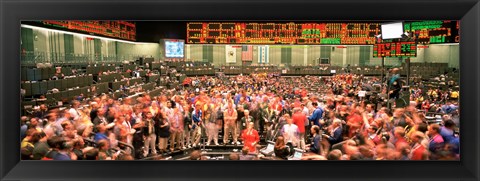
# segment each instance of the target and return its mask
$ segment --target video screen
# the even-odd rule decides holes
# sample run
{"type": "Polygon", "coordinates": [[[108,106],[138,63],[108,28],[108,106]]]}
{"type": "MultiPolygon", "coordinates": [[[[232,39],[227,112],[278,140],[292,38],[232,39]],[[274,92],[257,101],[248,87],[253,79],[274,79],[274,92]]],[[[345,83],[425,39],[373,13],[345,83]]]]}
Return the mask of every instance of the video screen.
{"type": "Polygon", "coordinates": [[[182,40],[165,40],[165,57],[170,58],[183,58],[184,56],[184,41],[182,40]]]}
{"type": "Polygon", "coordinates": [[[402,38],[402,34],[404,33],[404,29],[403,24],[402,22],[396,22],[394,23],[382,24],[381,27],[382,34],[381,35],[383,39],[398,39],[402,38]]]}

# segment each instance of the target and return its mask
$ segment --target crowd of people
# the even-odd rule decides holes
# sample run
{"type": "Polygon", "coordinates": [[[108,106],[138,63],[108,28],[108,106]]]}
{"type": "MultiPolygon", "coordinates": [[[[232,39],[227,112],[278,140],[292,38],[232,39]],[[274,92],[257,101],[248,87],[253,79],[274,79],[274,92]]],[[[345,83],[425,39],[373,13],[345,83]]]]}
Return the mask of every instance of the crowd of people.
{"type": "MultiPolygon", "coordinates": [[[[458,127],[459,121],[458,91],[451,91],[449,96],[439,100],[438,90],[419,87],[412,88],[409,105],[403,108],[388,105],[386,85],[375,91],[372,85],[378,84],[382,85],[382,81],[377,78],[351,74],[341,74],[330,76],[285,77],[265,74],[253,74],[228,77],[189,77],[180,88],[163,91],[160,96],[154,97],[144,94],[135,99],[128,97],[116,99],[104,94],[72,101],[70,107],[51,109],[43,105],[30,115],[26,115],[21,118],[21,151],[22,159],[45,160],[130,160],[171,153],[177,150],[185,150],[192,147],[198,148],[202,145],[243,145],[242,155],[231,155],[231,159],[255,159],[260,157],[259,149],[265,141],[275,141],[275,158],[286,159],[293,154],[292,149],[297,148],[306,151],[302,159],[321,160],[458,160],[460,156],[458,127]],[[440,122],[433,123],[427,118],[430,111],[442,116],[440,122]],[[361,93],[368,89],[366,94],[361,93]]],[[[201,159],[201,153],[194,152],[191,159],[201,159]]]]}

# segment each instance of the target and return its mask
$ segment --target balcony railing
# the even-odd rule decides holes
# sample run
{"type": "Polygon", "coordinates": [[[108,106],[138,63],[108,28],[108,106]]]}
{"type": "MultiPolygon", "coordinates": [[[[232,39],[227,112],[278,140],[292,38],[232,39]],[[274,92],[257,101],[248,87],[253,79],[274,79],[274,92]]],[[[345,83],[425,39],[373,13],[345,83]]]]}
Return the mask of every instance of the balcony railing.
{"type": "Polygon", "coordinates": [[[63,64],[67,63],[78,64],[101,63],[118,63],[122,62],[126,60],[135,60],[139,58],[139,57],[143,57],[148,58],[154,56],[148,55],[135,54],[117,55],[109,55],[87,54],[73,54],[59,53],[37,52],[32,51],[28,52],[21,53],[21,65],[34,65],[38,63],[42,63],[63,64]]]}

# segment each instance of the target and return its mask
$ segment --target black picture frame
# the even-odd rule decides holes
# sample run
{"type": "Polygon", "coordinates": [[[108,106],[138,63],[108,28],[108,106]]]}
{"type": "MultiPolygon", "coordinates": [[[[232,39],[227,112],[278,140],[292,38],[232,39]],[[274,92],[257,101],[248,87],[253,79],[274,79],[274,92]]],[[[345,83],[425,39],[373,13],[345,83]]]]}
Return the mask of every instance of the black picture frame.
{"type": "Polygon", "coordinates": [[[479,174],[479,98],[479,59],[480,5],[477,0],[425,0],[421,1],[411,0],[366,0],[362,1],[338,0],[315,1],[311,0],[247,0],[243,1],[233,0],[181,0],[171,1],[131,0],[101,1],[85,0],[0,0],[0,11],[1,36],[0,87],[0,180],[97,180],[101,179],[114,180],[275,180],[451,180],[479,180],[479,174]],[[208,161],[195,162],[187,161],[20,161],[19,151],[20,83],[20,20],[53,20],[67,19],[76,20],[80,19],[127,20],[276,20],[421,20],[427,19],[461,20],[460,62],[461,80],[461,161],[429,161],[425,162],[407,161],[307,161],[254,161],[250,162],[208,161]]]}

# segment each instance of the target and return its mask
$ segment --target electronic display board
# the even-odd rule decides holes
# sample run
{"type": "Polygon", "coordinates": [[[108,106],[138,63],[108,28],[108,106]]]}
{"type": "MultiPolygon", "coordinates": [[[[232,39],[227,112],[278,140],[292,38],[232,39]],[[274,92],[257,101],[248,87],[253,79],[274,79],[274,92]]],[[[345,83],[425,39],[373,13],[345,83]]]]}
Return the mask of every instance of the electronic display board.
{"type": "Polygon", "coordinates": [[[379,43],[374,45],[373,52],[373,57],[416,57],[416,52],[417,48],[415,42],[389,42],[387,43],[379,43]]]}
{"type": "MultiPolygon", "coordinates": [[[[376,35],[381,34],[381,24],[386,22],[274,22],[189,22],[187,25],[187,43],[192,44],[314,44],[349,45],[372,45],[376,43],[376,35]]],[[[418,22],[404,22],[405,32],[414,33],[419,33],[418,43],[423,44],[448,43],[459,43],[459,21],[420,21],[418,22]]]]}
{"type": "Polygon", "coordinates": [[[404,28],[406,32],[418,34],[417,42],[420,44],[427,44],[450,43],[459,43],[459,21],[421,21],[417,22],[408,22],[404,23],[404,28]]]}
{"type": "Polygon", "coordinates": [[[91,34],[103,36],[128,40],[135,41],[136,39],[136,26],[134,22],[128,21],[76,21],[71,20],[67,21],[37,21],[43,26],[69,30],[70,31],[78,31],[76,32],[91,34]]]}

